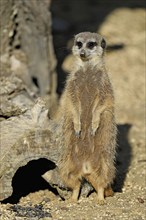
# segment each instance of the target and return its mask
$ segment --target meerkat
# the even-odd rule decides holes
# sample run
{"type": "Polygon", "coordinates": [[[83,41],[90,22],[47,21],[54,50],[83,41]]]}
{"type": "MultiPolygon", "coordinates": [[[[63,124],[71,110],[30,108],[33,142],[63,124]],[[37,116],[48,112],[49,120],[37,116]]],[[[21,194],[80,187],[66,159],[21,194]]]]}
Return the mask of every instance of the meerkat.
{"type": "Polygon", "coordinates": [[[100,204],[104,204],[105,200],[104,196],[113,194],[111,186],[115,176],[115,165],[114,165],[116,150],[116,126],[114,112],[114,96],[112,86],[105,67],[104,57],[106,46],[106,42],[102,36],[96,33],[87,32],[83,32],[76,35],[74,39],[74,44],[72,48],[72,52],[74,56],[73,68],[68,77],[66,84],[60,103],[60,107],[59,111],[63,121],[63,132],[65,144],[65,148],[63,152],[63,156],[60,162],[60,174],[64,182],[72,191],[71,201],[78,201],[80,190],[82,180],[85,179],[91,184],[97,193],[97,202],[100,204]]]}

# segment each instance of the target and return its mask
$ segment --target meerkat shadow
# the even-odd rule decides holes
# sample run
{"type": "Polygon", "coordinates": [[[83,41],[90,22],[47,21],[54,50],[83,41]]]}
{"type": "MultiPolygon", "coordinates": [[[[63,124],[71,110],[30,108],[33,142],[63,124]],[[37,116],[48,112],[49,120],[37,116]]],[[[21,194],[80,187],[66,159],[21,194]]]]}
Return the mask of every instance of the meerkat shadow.
{"type": "Polygon", "coordinates": [[[132,151],[131,146],[128,139],[128,135],[130,130],[132,126],[132,125],[127,123],[125,124],[119,124],[117,127],[118,131],[117,138],[117,145],[118,145],[117,149],[116,166],[117,171],[114,185],[113,187],[115,192],[122,192],[122,190],[124,183],[129,167],[131,163],[132,151]]]}

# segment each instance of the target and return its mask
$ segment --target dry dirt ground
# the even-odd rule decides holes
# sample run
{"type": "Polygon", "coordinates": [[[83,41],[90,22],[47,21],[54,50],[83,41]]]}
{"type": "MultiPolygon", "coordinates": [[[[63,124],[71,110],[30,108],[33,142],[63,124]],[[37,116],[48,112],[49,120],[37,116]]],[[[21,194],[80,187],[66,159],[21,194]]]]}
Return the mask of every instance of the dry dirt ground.
{"type": "MultiPolygon", "coordinates": [[[[52,7],[53,13],[57,13],[56,24],[54,28],[54,41],[56,48],[57,57],[64,60],[63,67],[66,71],[70,67],[71,57],[67,57],[62,58],[62,50],[57,51],[59,47],[67,47],[71,42],[66,43],[66,35],[80,32],[82,23],[86,23],[86,30],[97,31],[101,33],[106,39],[109,45],[106,57],[107,68],[112,81],[115,92],[116,104],[116,114],[119,133],[118,136],[117,161],[117,175],[114,187],[115,193],[113,197],[106,198],[106,204],[102,206],[96,205],[95,192],[86,198],[81,197],[77,204],[72,204],[61,200],[51,192],[47,190],[41,190],[35,193],[31,193],[25,197],[21,198],[19,204],[2,204],[0,207],[0,219],[5,220],[9,219],[13,220],[32,219],[30,220],[45,219],[52,219],[57,220],[59,219],[68,220],[142,220],[146,219],[146,170],[145,129],[145,70],[146,64],[145,49],[146,43],[145,22],[145,12],[144,8],[138,7],[135,2],[135,7],[119,7],[109,11],[104,18],[100,20],[100,25],[95,26],[98,16],[99,6],[103,10],[100,4],[98,6],[95,1],[91,1],[93,5],[91,6],[88,1],[81,1],[80,5],[74,3],[71,10],[69,5],[62,4],[55,0],[52,7]],[[84,9],[87,6],[91,16],[89,16],[84,9]],[[63,18],[57,27],[58,18],[63,18]],[[81,17],[80,13],[80,7],[84,10],[81,17]],[[67,14],[70,14],[70,19],[67,20],[67,14]],[[77,14],[73,17],[75,10],[77,14]]],[[[58,61],[60,67],[62,61],[58,61]]]]}

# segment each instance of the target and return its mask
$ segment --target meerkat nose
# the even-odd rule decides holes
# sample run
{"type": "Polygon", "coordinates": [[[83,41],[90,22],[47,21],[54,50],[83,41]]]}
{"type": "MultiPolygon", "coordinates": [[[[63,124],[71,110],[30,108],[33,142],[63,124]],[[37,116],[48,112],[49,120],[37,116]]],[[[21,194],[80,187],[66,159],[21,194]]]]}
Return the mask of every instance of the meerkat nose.
{"type": "Polygon", "coordinates": [[[83,49],[80,53],[80,57],[83,58],[85,58],[86,54],[84,50],[83,49]]]}

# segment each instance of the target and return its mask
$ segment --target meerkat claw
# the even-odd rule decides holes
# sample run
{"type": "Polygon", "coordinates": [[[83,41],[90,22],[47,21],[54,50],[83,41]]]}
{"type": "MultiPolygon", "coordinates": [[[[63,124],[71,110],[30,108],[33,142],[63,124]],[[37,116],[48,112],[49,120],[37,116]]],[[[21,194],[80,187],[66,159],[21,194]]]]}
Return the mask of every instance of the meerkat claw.
{"type": "Polygon", "coordinates": [[[81,132],[82,131],[75,131],[75,134],[77,138],[80,138],[81,132]]]}
{"type": "Polygon", "coordinates": [[[91,129],[90,134],[92,135],[90,136],[95,136],[96,132],[96,130],[95,129],[91,129]]]}
{"type": "Polygon", "coordinates": [[[105,205],[106,204],[105,200],[103,200],[97,199],[97,204],[100,205],[105,205]]]}

